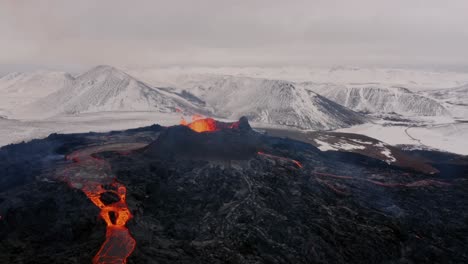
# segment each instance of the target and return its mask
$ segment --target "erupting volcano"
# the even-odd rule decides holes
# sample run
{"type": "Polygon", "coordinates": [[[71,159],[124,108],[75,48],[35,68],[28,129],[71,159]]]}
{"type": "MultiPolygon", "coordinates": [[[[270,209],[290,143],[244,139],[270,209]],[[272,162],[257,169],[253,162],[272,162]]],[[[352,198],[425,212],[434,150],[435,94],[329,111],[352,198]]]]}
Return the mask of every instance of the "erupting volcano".
{"type": "Polygon", "coordinates": [[[206,132],[210,132],[217,131],[223,129],[239,129],[240,123],[243,119],[242,123],[246,121],[246,117],[242,117],[239,121],[230,123],[221,122],[216,120],[212,118],[206,118],[202,116],[198,115],[193,115],[192,117],[192,121],[193,122],[189,123],[182,117],[181,122],[180,120],[180,125],[186,126],[193,130],[194,131],[199,133],[206,132]]]}
{"type": "Polygon", "coordinates": [[[210,118],[205,118],[199,119],[195,117],[197,116],[192,116],[192,121],[191,123],[187,123],[185,119],[182,118],[181,122],[179,123],[182,125],[187,126],[194,131],[199,132],[209,132],[219,130],[214,119],[210,118]]]}

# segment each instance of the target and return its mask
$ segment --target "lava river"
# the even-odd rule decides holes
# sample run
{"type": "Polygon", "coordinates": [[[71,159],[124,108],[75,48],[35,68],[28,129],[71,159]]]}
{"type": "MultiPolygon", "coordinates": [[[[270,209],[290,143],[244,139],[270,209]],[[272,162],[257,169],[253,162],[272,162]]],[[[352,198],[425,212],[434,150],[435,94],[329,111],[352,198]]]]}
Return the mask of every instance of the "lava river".
{"type": "Polygon", "coordinates": [[[89,199],[100,209],[100,217],[106,222],[106,239],[98,252],[93,259],[93,263],[98,264],[120,264],[124,263],[134,250],[136,243],[126,226],[127,221],[131,219],[132,215],[126,203],[126,187],[121,183],[112,175],[110,165],[105,161],[93,156],[94,153],[106,151],[127,151],[143,147],[146,144],[130,143],[121,143],[90,147],[78,150],[67,156],[67,159],[71,161],[59,174],[59,179],[65,181],[73,188],[79,189],[84,192],[89,199]],[[106,202],[102,197],[103,193],[115,197],[112,202],[106,202]]]}

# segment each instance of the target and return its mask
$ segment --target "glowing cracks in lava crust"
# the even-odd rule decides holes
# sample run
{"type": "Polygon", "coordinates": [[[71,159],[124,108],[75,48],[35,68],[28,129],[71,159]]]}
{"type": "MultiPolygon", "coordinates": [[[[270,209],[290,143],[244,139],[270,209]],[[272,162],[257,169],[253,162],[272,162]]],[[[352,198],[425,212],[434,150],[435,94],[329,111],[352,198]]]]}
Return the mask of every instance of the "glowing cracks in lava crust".
{"type": "Polygon", "coordinates": [[[134,249],[136,243],[125,226],[127,222],[132,216],[126,203],[126,187],[116,181],[115,181],[105,188],[99,184],[88,186],[85,185],[82,190],[95,205],[101,209],[100,216],[106,223],[107,228],[106,233],[106,240],[99,251],[93,259],[93,263],[125,263],[127,258],[134,249]],[[119,201],[108,205],[105,205],[100,198],[102,194],[108,192],[116,194],[119,198],[119,201]]]}
{"type": "Polygon", "coordinates": [[[71,186],[82,190],[85,194],[100,210],[100,217],[106,222],[106,239],[98,252],[93,259],[93,264],[125,264],[127,259],[133,251],[136,245],[136,242],[125,225],[132,217],[131,213],[126,202],[126,187],[122,184],[116,181],[114,177],[110,174],[110,168],[109,164],[102,160],[94,157],[85,151],[77,151],[66,157],[74,163],[67,165],[63,178],[71,186]],[[118,201],[108,204],[102,201],[101,197],[105,192],[118,197],[118,201]]]}

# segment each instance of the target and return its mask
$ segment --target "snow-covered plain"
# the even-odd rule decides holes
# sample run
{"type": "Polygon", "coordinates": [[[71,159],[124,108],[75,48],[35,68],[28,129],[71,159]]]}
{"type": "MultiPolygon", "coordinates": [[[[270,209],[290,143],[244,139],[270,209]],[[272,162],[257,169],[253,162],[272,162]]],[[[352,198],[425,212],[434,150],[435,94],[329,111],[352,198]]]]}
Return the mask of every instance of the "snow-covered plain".
{"type": "Polygon", "coordinates": [[[459,154],[468,155],[468,123],[453,123],[449,124],[446,124],[429,127],[412,127],[408,129],[408,134],[415,138],[419,139],[422,145],[424,145],[440,149],[459,154]]]}
{"type": "Polygon", "coordinates": [[[115,130],[121,130],[146,126],[157,124],[167,126],[179,124],[181,119],[181,115],[173,113],[172,114],[152,112],[100,112],[98,113],[91,113],[76,115],[65,116],[60,116],[49,119],[32,121],[20,120],[12,120],[0,118],[0,146],[32,140],[30,139],[44,138],[53,133],[75,133],[98,132],[105,132],[115,130]]]}
{"type": "Polygon", "coordinates": [[[368,136],[379,140],[391,145],[410,145],[414,148],[430,149],[434,149],[451,152],[463,155],[468,155],[468,123],[459,123],[453,122],[449,123],[427,122],[423,122],[419,121],[409,122],[405,124],[401,124],[390,122],[382,122],[368,123],[351,127],[335,130],[339,132],[354,133],[368,136]]]}

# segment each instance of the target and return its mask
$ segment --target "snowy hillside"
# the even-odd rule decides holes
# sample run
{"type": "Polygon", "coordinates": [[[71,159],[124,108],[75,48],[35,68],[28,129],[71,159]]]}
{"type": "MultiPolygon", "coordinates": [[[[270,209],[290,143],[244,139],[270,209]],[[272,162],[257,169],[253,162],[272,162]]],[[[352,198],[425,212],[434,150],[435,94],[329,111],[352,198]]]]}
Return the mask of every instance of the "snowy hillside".
{"type": "Polygon", "coordinates": [[[140,81],[121,71],[109,66],[98,66],[83,74],[73,79],[63,87],[43,98],[26,106],[22,109],[14,113],[13,117],[26,118],[42,118],[65,114],[74,114],[94,112],[113,111],[152,111],[165,113],[176,112],[177,109],[203,111],[198,109],[197,104],[176,94],[170,93],[162,89],[151,87],[140,81]]]}
{"type": "Polygon", "coordinates": [[[333,129],[361,123],[365,121],[364,117],[317,94],[302,87],[286,81],[261,79],[245,77],[203,75],[198,78],[189,78],[184,82],[178,84],[205,101],[213,108],[216,115],[224,118],[237,119],[242,116],[246,116],[252,121],[266,124],[283,125],[305,129],[333,129]]]}
{"type": "Polygon", "coordinates": [[[382,87],[375,85],[357,85],[319,84],[307,82],[303,84],[306,88],[316,92],[325,97],[331,100],[356,111],[360,111],[374,113],[395,113],[408,116],[445,116],[450,114],[445,107],[436,101],[432,99],[414,93],[405,88],[397,87],[382,87]]]}
{"type": "Polygon", "coordinates": [[[40,71],[42,72],[22,73],[12,73],[0,78],[0,115],[7,115],[23,106],[48,95],[70,84],[73,80],[73,78],[70,74],[61,72],[50,72],[40,71]]]}
{"type": "Polygon", "coordinates": [[[365,122],[365,117],[299,86],[287,81],[213,75],[188,75],[174,80],[175,86],[158,88],[147,84],[121,71],[109,66],[98,66],[85,73],[75,77],[64,73],[62,82],[56,75],[55,79],[47,77],[53,73],[46,73],[35,78],[30,78],[27,85],[21,85],[13,75],[7,76],[10,81],[8,88],[21,98],[22,91],[29,92],[32,86],[36,87],[36,93],[45,95],[40,98],[32,97],[26,104],[20,105],[5,114],[10,118],[31,120],[48,118],[65,115],[76,115],[86,113],[109,112],[133,112],[138,111],[168,113],[180,112],[193,113],[228,119],[237,119],[242,116],[247,116],[254,122],[275,125],[282,125],[306,129],[333,129],[346,127],[365,122]]]}
{"type": "Polygon", "coordinates": [[[447,89],[440,89],[421,92],[423,95],[434,99],[445,105],[451,112],[454,117],[462,119],[468,119],[468,84],[463,86],[447,89]]]}
{"type": "Polygon", "coordinates": [[[330,99],[354,110],[382,113],[389,113],[393,112],[408,116],[446,116],[454,112],[450,106],[422,93],[422,92],[437,89],[443,90],[461,86],[468,83],[468,73],[464,72],[409,69],[341,67],[325,68],[303,67],[221,67],[217,68],[209,67],[171,67],[167,68],[152,68],[129,71],[134,75],[143,80],[154,85],[163,85],[179,87],[187,80],[198,80],[202,76],[223,76],[228,75],[238,77],[247,77],[289,81],[300,84],[330,99]],[[451,108],[449,112],[446,108],[451,108]]]}

